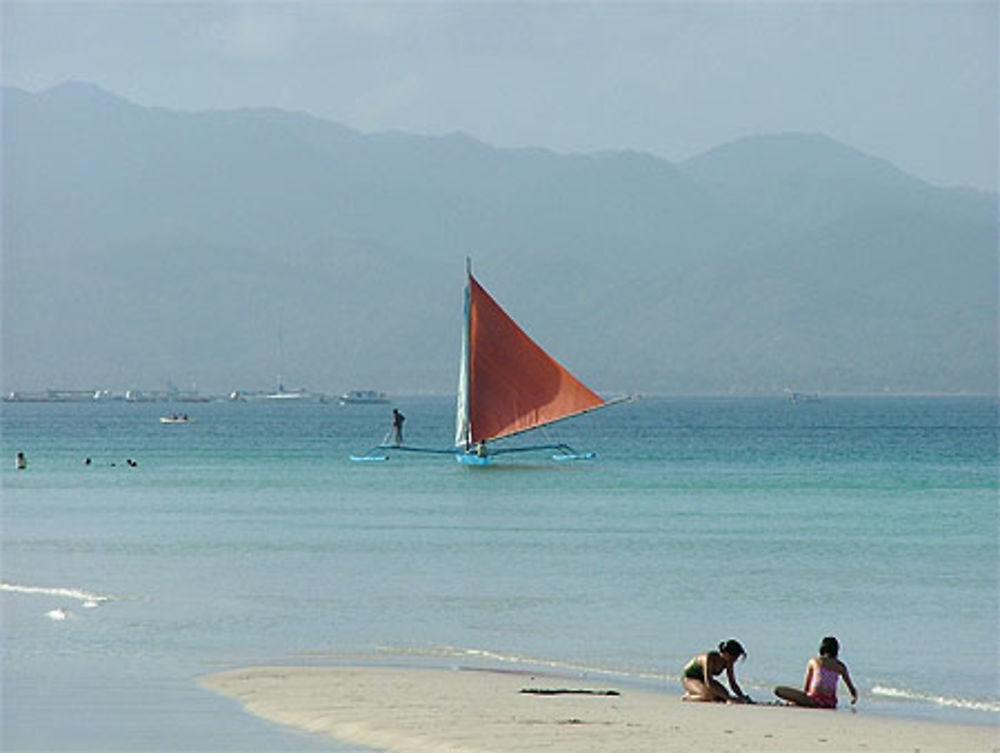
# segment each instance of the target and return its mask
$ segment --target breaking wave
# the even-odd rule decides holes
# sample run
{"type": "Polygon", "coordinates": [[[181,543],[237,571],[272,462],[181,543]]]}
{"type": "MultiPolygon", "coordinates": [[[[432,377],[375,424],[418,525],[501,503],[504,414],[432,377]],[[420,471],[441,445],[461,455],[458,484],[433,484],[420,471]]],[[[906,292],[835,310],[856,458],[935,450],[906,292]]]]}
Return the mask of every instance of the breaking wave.
{"type": "Polygon", "coordinates": [[[528,655],[496,652],[491,650],[443,645],[412,647],[389,645],[378,646],[379,653],[385,655],[410,655],[418,657],[433,657],[449,659],[483,660],[488,663],[517,665],[536,670],[545,669],[555,673],[566,673],[657,681],[680,679],[678,675],[615,667],[608,667],[549,659],[528,655]]]}
{"type": "Polygon", "coordinates": [[[0,582],[0,592],[55,596],[79,600],[84,608],[95,608],[106,602],[114,600],[113,596],[97,594],[80,589],[73,588],[26,586],[0,582]]]}
{"type": "Polygon", "coordinates": [[[955,698],[924,693],[877,685],[871,689],[872,694],[883,697],[927,703],[943,707],[995,713],[1000,712],[1000,701],[979,699],[955,698]]]}

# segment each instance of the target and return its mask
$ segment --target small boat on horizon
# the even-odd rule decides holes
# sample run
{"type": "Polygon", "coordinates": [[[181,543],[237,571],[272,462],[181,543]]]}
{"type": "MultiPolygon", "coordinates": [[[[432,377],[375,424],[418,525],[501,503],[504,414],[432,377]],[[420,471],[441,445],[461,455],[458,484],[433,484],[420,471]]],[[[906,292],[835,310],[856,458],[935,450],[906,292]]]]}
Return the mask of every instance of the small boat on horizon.
{"type": "Polygon", "coordinates": [[[160,423],[167,424],[184,424],[191,423],[194,421],[186,414],[172,414],[160,417],[160,423]]]}
{"type": "Polygon", "coordinates": [[[390,402],[387,394],[383,392],[372,390],[351,390],[340,395],[339,399],[340,405],[379,404],[386,404],[390,402]]]}
{"type": "Polygon", "coordinates": [[[789,401],[792,403],[813,403],[820,402],[821,398],[819,393],[807,393],[795,391],[786,388],[785,392],[788,396],[789,401]]]}

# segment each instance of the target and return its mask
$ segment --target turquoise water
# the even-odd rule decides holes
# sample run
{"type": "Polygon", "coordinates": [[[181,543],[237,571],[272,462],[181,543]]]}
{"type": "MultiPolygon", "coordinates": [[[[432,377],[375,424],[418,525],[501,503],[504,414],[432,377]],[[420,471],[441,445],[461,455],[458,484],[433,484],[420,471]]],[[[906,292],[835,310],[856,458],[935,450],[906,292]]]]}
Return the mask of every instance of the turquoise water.
{"type": "MultiPolygon", "coordinates": [[[[995,399],[839,399],[795,404],[779,399],[647,399],[560,424],[547,437],[600,453],[596,461],[569,465],[524,457],[488,468],[465,468],[446,457],[407,456],[372,465],[347,461],[385,436],[391,406],[237,403],[172,406],[141,404],[3,404],[2,477],[3,750],[333,750],[323,741],[270,727],[197,687],[196,677],[220,668],[250,664],[354,661],[547,667],[680,693],[678,670],[691,655],[737,636],[750,652],[737,671],[745,691],[764,701],[774,684],[798,684],[823,635],[835,634],[862,695],[860,712],[992,724],[998,721],[998,419],[995,399]],[[189,425],[161,425],[158,416],[182,408],[196,419],[189,425]],[[14,471],[15,451],[26,451],[29,469],[14,471]]],[[[453,432],[453,400],[443,398],[401,398],[409,443],[446,447],[453,432]]]]}

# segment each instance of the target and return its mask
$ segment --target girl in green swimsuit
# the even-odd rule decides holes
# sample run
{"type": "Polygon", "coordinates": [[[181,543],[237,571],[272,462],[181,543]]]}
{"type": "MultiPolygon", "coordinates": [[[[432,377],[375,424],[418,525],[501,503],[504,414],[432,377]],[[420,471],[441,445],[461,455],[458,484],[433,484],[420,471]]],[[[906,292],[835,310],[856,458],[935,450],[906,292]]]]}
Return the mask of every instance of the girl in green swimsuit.
{"type": "Polygon", "coordinates": [[[682,684],[687,692],[682,700],[689,701],[708,701],[734,703],[748,703],[752,700],[743,693],[736,680],[734,670],[735,662],[741,657],[746,657],[746,652],[738,641],[732,639],[719,644],[718,650],[697,655],[685,666],[682,675],[682,684]],[[721,683],[715,679],[724,669],[727,674],[727,682],[735,695],[731,695],[721,683]]]}

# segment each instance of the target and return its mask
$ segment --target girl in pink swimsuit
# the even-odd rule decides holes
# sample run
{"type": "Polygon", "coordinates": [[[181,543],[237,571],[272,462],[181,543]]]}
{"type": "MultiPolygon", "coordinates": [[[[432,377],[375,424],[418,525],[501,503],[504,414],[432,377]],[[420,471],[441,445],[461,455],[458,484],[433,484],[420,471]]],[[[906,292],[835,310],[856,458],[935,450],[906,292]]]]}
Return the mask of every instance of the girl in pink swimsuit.
{"type": "Polygon", "coordinates": [[[852,697],[851,704],[857,703],[858,693],[851,679],[847,666],[837,658],[839,651],[839,643],[835,637],[825,637],[821,643],[818,656],[810,659],[807,668],[803,690],[782,686],[775,688],[775,695],[795,705],[813,708],[835,709],[837,703],[836,691],[839,679],[843,679],[852,697]]]}

